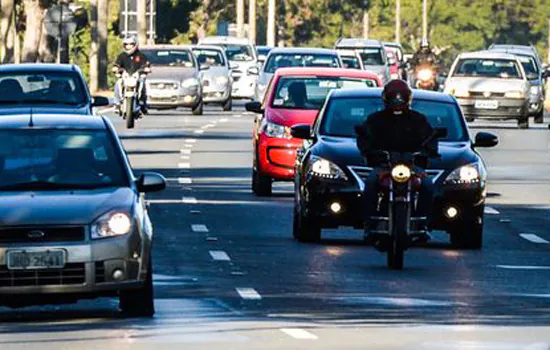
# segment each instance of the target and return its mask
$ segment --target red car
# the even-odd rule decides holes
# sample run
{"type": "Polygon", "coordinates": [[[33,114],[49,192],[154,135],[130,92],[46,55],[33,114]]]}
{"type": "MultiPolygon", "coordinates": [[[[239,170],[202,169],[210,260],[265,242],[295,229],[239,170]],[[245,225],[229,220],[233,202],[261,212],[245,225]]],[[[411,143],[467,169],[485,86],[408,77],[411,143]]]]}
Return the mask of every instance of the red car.
{"type": "Polygon", "coordinates": [[[289,181],[294,179],[294,168],[297,150],[303,146],[303,140],[295,139],[290,135],[290,128],[296,124],[313,123],[318,112],[324,104],[326,97],[331,90],[340,88],[357,89],[382,86],[381,81],[377,75],[366,71],[340,68],[286,68],[278,69],[269,84],[265,94],[263,102],[251,102],[246,105],[247,110],[261,115],[256,118],[253,133],[253,180],[252,189],[255,194],[261,196],[270,196],[272,192],[272,181],[289,181]]]}

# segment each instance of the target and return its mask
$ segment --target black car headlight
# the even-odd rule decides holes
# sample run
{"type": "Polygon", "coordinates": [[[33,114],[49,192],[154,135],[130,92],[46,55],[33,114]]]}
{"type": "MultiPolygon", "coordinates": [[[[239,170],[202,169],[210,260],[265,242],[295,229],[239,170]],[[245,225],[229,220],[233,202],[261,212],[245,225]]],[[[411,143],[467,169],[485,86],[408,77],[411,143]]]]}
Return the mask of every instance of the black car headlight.
{"type": "Polygon", "coordinates": [[[486,173],[485,169],[481,163],[477,162],[462,166],[452,171],[447,177],[444,182],[446,184],[468,184],[479,183],[486,180],[486,173]]]}
{"type": "Polygon", "coordinates": [[[308,174],[310,174],[317,177],[334,180],[342,180],[346,181],[348,179],[346,175],[341,168],[332,162],[320,157],[316,156],[312,156],[309,161],[308,166],[308,174]]]}
{"type": "Polygon", "coordinates": [[[132,223],[133,219],[129,213],[122,211],[112,211],[103,215],[96,220],[91,226],[91,239],[100,239],[110,237],[122,236],[128,234],[132,231],[133,224],[132,223]]]}

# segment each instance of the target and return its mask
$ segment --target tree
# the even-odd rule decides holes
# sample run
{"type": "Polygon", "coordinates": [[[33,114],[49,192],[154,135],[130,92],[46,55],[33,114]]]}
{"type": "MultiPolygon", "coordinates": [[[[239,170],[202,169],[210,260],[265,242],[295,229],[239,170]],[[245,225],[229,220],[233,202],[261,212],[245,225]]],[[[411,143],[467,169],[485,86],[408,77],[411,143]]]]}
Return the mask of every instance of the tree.
{"type": "Polygon", "coordinates": [[[1,0],[0,5],[0,37],[1,39],[0,44],[2,48],[2,63],[6,63],[13,62],[14,58],[15,30],[15,0],[1,0]]]}
{"type": "Polygon", "coordinates": [[[36,62],[39,57],[39,50],[42,33],[45,11],[50,4],[50,0],[23,0],[25,16],[26,16],[24,37],[23,42],[22,56],[21,58],[23,62],[36,62]]]}

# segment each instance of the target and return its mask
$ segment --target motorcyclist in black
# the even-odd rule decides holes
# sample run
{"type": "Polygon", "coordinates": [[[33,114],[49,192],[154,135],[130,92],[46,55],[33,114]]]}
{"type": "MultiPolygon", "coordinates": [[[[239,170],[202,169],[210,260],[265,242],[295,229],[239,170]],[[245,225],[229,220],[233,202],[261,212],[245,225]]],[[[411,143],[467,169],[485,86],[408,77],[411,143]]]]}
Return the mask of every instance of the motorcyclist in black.
{"type": "MultiPolygon", "coordinates": [[[[150,73],[150,63],[146,56],[139,50],[138,42],[136,36],[129,36],[123,39],[123,51],[118,56],[112,69],[113,73],[120,74],[124,71],[131,75],[138,71],[142,71],[145,73],[150,73]]],[[[147,112],[147,98],[145,81],[144,79],[140,79],[141,86],[140,91],[139,101],[141,105],[143,114],[147,112]]],[[[121,102],[121,86],[122,82],[120,78],[115,85],[115,98],[117,106],[120,106],[121,102]]]]}
{"type": "Polygon", "coordinates": [[[413,57],[411,61],[412,66],[414,70],[421,66],[428,66],[435,67],[437,63],[437,58],[430,46],[429,41],[425,39],[421,41],[420,47],[413,57]]]}
{"type": "MultiPolygon", "coordinates": [[[[424,115],[411,109],[412,92],[407,83],[401,80],[392,80],[385,87],[382,95],[385,109],[368,116],[364,123],[356,127],[357,136],[357,145],[362,154],[366,158],[368,166],[373,168],[366,181],[364,194],[365,202],[365,224],[366,234],[373,229],[370,218],[376,214],[379,190],[378,172],[382,169],[385,158],[383,155],[384,151],[389,152],[415,153],[421,151],[425,151],[432,156],[437,154],[437,141],[424,145],[425,141],[434,135],[434,130],[424,115]]],[[[433,184],[430,178],[423,178],[416,213],[416,215],[430,218],[433,204],[433,184]]],[[[367,240],[376,240],[375,235],[369,235],[367,240]]]]}

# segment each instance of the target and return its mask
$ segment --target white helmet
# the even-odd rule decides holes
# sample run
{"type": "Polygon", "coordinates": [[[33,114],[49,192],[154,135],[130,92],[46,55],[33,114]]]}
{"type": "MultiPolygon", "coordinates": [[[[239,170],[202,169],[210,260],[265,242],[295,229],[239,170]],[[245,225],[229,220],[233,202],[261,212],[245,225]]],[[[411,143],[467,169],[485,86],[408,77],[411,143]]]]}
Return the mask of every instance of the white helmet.
{"type": "Polygon", "coordinates": [[[128,36],[126,36],[123,40],[123,51],[129,55],[133,54],[136,50],[138,47],[138,41],[136,36],[132,35],[128,36]]]}

